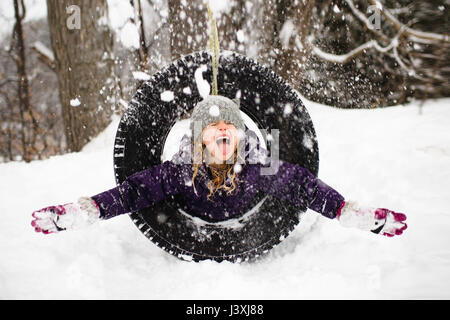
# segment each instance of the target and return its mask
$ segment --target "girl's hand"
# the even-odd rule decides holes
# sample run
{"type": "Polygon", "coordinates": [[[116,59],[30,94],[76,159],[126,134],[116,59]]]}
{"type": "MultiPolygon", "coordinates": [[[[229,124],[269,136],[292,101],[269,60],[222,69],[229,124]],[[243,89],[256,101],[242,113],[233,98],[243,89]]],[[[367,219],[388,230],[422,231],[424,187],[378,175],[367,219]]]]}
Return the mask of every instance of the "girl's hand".
{"type": "Polygon", "coordinates": [[[45,234],[56,233],[60,231],[80,229],[99,220],[100,212],[96,203],[91,198],[81,198],[75,203],[70,203],[62,205],[50,206],[36,211],[32,213],[33,219],[31,223],[32,227],[34,227],[36,232],[41,232],[45,234]]]}
{"type": "Polygon", "coordinates": [[[31,223],[32,227],[34,227],[36,232],[41,232],[45,234],[54,233],[58,232],[65,229],[58,226],[57,224],[59,217],[66,214],[66,210],[65,206],[74,205],[71,203],[69,204],[47,207],[33,212],[32,215],[33,219],[31,223]]]}
{"type": "Polygon", "coordinates": [[[392,237],[395,235],[401,235],[408,225],[403,221],[406,221],[406,215],[402,213],[398,213],[388,209],[380,208],[375,210],[375,215],[380,219],[385,219],[385,225],[375,230],[372,230],[373,232],[381,234],[385,236],[392,237]]]}
{"type": "Polygon", "coordinates": [[[395,235],[401,235],[407,227],[405,214],[392,211],[388,209],[363,207],[354,202],[345,202],[338,213],[337,218],[343,227],[352,227],[374,232],[385,236],[392,237],[395,235]]]}

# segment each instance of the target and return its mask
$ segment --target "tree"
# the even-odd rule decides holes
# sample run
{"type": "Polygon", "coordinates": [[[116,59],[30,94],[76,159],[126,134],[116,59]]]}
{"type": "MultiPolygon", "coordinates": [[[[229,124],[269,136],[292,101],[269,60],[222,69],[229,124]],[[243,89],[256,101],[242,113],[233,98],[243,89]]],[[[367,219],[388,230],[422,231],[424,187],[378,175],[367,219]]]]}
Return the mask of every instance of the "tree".
{"type": "Polygon", "coordinates": [[[450,37],[448,33],[448,20],[449,16],[448,1],[442,0],[423,1],[401,0],[329,0],[317,6],[314,27],[311,31],[309,38],[312,53],[309,65],[312,75],[309,79],[305,79],[305,85],[313,89],[308,92],[301,92],[313,100],[340,107],[370,107],[403,104],[414,98],[422,99],[446,96],[450,94],[448,57],[450,50],[450,37]]]}
{"type": "Polygon", "coordinates": [[[48,20],[54,57],[55,69],[58,77],[59,89],[66,138],[69,151],[78,151],[107,126],[119,100],[119,88],[115,68],[115,61],[113,51],[114,37],[108,23],[108,9],[106,0],[47,0],[48,20]]]}
{"type": "MultiPolygon", "coordinates": [[[[250,2],[242,0],[230,0],[217,18],[217,25],[221,49],[235,51],[252,57],[274,69],[277,73],[296,87],[299,85],[310,50],[306,38],[311,28],[312,17],[315,1],[259,0],[250,2]]],[[[168,0],[172,59],[176,59],[183,55],[207,48],[209,25],[206,7],[203,0],[196,0],[188,2],[184,0],[168,0]]]]}
{"type": "MultiPolygon", "coordinates": [[[[286,80],[304,96],[314,101],[342,108],[367,108],[407,103],[413,98],[424,99],[441,97],[450,95],[449,66],[450,39],[447,31],[450,14],[448,0],[415,1],[411,0],[327,0],[323,1],[257,0],[252,1],[238,0],[229,0],[221,4],[217,24],[221,50],[231,50],[249,56],[266,65],[286,80]],[[381,22],[374,26],[373,16],[381,22]]],[[[206,49],[208,37],[208,24],[204,0],[168,0],[172,60],[195,51],[206,49]]]]}
{"type": "Polygon", "coordinates": [[[26,70],[26,60],[23,28],[22,26],[22,22],[25,16],[25,7],[23,1],[14,0],[15,23],[13,29],[12,41],[9,54],[15,63],[17,68],[17,100],[19,108],[20,121],[21,125],[21,139],[22,159],[28,162],[32,160],[33,150],[36,140],[39,127],[31,107],[30,98],[29,82],[26,70]],[[31,129],[29,123],[31,123],[31,129]]]}
{"type": "Polygon", "coordinates": [[[202,0],[194,0],[190,1],[184,0],[168,0],[169,16],[169,29],[170,39],[171,59],[175,60],[194,51],[205,50],[207,46],[208,36],[208,18],[206,6],[202,0]]]}
{"type": "Polygon", "coordinates": [[[297,89],[301,81],[307,60],[310,54],[310,47],[306,39],[312,27],[312,12],[315,5],[315,1],[268,0],[261,2],[262,8],[260,31],[260,40],[261,48],[257,58],[267,64],[277,73],[297,89]]]}

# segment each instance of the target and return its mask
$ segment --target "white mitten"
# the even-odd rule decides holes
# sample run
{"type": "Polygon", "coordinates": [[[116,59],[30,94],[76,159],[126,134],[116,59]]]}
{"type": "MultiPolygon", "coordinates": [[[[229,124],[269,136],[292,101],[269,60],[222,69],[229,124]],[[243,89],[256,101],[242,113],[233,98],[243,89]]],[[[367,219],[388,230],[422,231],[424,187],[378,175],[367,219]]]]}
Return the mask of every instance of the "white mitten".
{"type": "Polygon", "coordinates": [[[402,213],[398,213],[390,210],[389,209],[364,207],[360,206],[355,202],[345,202],[338,213],[337,218],[343,227],[353,227],[391,237],[395,235],[401,235],[403,231],[408,227],[404,221],[406,220],[406,215],[402,213]]]}
{"type": "Polygon", "coordinates": [[[80,229],[92,224],[99,220],[100,212],[98,206],[93,199],[86,197],[82,197],[75,203],[71,203],[43,208],[32,213],[33,220],[32,220],[31,224],[35,229],[36,232],[43,232],[44,234],[55,233],[64,230],[71,230],[80,229]]]}

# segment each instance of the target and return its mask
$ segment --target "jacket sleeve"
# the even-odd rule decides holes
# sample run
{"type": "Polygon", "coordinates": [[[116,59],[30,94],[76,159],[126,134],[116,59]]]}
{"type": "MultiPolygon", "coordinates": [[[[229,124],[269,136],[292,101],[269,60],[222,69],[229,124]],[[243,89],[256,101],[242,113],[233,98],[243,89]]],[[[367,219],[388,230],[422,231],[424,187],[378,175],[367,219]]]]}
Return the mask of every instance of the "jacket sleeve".
{"type": "Polygon", "coordinates": [[[117,187],[91,197],[98,205],[101,219],[108,219],[126,213],[138,211],[166,198],[181,192],[185,184],[181,174],[181,167],[169,161],[166,161],[161,164],[139,172],[128,177],[121,185],[117,187]]]}
{"type": "Polygon", "coordinates": [[[277,161],[278,170],[274,170],[274,174],[261,175],[261,170],[264,166],[259,166],[259,179],[258,188],[267,193],[280,199],[288,201],[304,209],[308,208],[317,212],[330,219],[335,218],[340,207],[345,198],[335,190],[317,178],[305,168],[297,165],[282,161],[277,161]]]}

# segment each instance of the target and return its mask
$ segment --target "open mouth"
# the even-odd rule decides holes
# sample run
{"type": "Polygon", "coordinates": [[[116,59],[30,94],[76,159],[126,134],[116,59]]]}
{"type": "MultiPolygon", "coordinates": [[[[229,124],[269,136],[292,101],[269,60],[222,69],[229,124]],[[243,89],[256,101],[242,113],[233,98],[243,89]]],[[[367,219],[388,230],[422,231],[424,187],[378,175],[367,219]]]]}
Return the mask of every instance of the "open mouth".
{"type": "Polygon", "coordinates": [[[221,136],[216,139],[216,143],[219,145],[225,145],[223,144],[229,145],[230,143],[230,138],[226,136],[221,136]]]}

